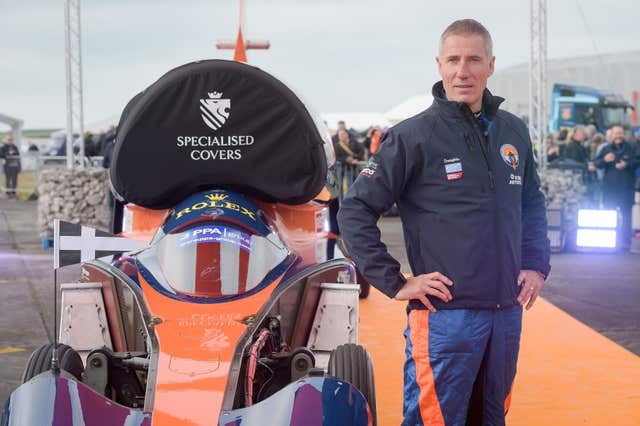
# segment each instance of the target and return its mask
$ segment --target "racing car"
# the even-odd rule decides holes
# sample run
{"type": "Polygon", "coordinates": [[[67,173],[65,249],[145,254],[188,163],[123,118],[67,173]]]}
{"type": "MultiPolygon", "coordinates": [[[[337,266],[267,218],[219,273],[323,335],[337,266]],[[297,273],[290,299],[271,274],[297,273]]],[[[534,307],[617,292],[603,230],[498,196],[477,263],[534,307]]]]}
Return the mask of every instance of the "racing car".
{"type": "Polygon", "coordinates": [[[145,249],[83,262],[79,282],[61,284],[60,345],[45,344],[31,355],[23,374],[23,384],[11,394],[4,407],[1,425],[286,425],[376,425],[375,389],[371,359],[366,349],[358,344],[358,296],[357,271],[350,259],[332,255],[328,249],[335,240],[329,225],[329,203],[337,195],[332,144],[324,126],[291,89],[273,76],[253,66],[233,61],[209,60],[190,63],[172,70],[132,99],[123,110],[112,155],[110,181],[117,203],[113,232],[145,243],[145,249]],[[53,351],[57,354],[59,370],[50,368],[53,351]]]}

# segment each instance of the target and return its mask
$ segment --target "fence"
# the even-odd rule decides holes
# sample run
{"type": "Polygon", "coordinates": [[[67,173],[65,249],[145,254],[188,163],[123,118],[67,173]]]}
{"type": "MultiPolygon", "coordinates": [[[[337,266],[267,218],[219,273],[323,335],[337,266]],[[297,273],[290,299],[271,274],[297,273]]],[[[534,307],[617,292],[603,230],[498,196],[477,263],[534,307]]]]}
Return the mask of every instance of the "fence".
{"type": "Polygon", "coordinates": [[[339,184],[340,189],[339,194],[339,199],[341,202],[348,189],[355,180],[367,162],[361,161],[354,165],[341,163],[337,163],[336,168],[336,177],[339,184]]]}
{"type": "MultiPolygon", "coordinates": [[[[66,167],[67,156],[53,156],[41,155],[36,151],[30,151],[18,157],[10,156],[7,159],[19,158],[21,162],[21,170],[17,177],[16,197],[21,200],[32,199],[37,197],[37,190],[41,172],[48,168],[66,167]]],[[[85,167],[101,167],[103,156],[85,157],[85,167]]],[[[6,177],[3,172],[0,182],[0,197],[7,193],[6,181],[6,177]]]]}

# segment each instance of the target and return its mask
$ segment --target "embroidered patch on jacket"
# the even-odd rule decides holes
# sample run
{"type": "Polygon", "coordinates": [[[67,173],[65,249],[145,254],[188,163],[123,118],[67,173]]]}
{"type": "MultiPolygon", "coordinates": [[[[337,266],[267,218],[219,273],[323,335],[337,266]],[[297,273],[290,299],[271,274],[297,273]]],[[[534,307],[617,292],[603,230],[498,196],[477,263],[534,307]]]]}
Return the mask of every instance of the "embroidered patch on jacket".
{"type": "Polygon", "coordinates": [[[510,174],[509,186],[510,185],[522,185],[522,177],[516,174],[510,174]]]}
{"type": "Polygon", "coordinates": [[[374,159],[375,158],[371,158],[360,173],[361,176],[364,176],[369,178],[373,176],[377,170],[378,164],[374,159]]]}
{"type": "Polygon", "coordinates": [[[500,152],[501,156],[506,164],[511,167],[514,171],[517,170],[519,163],[519,155],[517,149],[513,145],[509,144],[503,144],[500,148],[500,152]]]}
{"type": "Polygon", "coordinates": [[[447,180],[456,180],[462,178],[463,174],[462,164],[459,158],[452,158],[450,159],[444,159],[444,163],[445,171],[447,178],[447,180]]]}

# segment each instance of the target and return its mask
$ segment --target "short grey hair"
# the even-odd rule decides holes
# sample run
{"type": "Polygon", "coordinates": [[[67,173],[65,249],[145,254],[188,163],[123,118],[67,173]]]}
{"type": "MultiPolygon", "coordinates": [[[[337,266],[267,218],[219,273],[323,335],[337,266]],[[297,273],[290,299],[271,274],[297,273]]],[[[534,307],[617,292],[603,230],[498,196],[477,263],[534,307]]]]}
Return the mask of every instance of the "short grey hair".
{"type": "Polygon", "coordinates": [[[485,45],[485,49],[489,58],[493,56],[492,52],[493,46],[491,35],[485,27],[479,22],[473,19],[460,19],[462,20],[457,20],[452,23],[445,29],[440,38],[439,49],[439,54],[442,55],[443,45],[446,39],[447,38],[452,35],[463,35],[467,36],[472,35],[478,35],[483,38],[485,45]]]}

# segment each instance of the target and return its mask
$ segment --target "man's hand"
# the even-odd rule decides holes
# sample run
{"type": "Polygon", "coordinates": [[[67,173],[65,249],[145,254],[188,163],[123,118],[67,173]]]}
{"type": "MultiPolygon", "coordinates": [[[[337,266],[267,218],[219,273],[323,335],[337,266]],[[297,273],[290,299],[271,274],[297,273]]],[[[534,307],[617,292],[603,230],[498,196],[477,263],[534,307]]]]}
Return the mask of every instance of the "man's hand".
{"type": "Polygon", "coordinates": [[[591,172],[595,172],[596,170],[596,168],[593,162],[589,162],[588,165],[588,171],[591,172]]]}
{"type": "Polygon", "coordinates": [[[452,296],[447,286],[454,285],[451,280],[439,272],[433,272],[428,274],[424,274],[409,278],[405,284],[396,295],[394,299],[401,300],[409,300],[413,299],[420,300],[427,309],[432,312],[436,312],[436,310],[425,295],[429,295],[437,297],[445,302],[452,300],[452,296]]]}
{"type": "Polygon", "coordinates": [[[521,270],[518,277],[518,285],[523,286],[517,300],[523,307],[527,302],[526,307],[527,311],[532,307],[534,303],[541,291],[544,285],[544,277],[540,272],[533,270],[521,270]]]}
{"type": "Polygon", "coordinates": [[[611,162],[613,162],[615,159],[615,154],[611,152],[604,156],[604,161],[608,163],[611,162]]]}
{"type": "Polygon", "coordinates": [[[625,168],[626,168],[627,164],[624,160],[622,160],[615,164],[616,169],[621,170],[625,168]]]}

